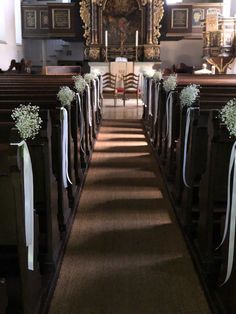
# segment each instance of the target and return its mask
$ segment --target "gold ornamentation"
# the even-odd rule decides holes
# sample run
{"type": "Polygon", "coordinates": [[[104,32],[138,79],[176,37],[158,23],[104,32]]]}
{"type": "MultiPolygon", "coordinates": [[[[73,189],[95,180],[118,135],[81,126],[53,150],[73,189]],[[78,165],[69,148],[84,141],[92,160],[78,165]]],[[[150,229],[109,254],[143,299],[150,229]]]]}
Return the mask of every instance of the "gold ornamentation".
{"type": "Polygon", "coordinates": [[[214,65],[220,74],[226,74],[227,69],[232,62],[234,61],[234,57],[213,57],[211,58],[206,58],[207,62],[211,65],[214,65]]]}
{"type": "Polygon", "coordinates": [[[91,20],[90,13],[90,8],[91,10],[90,4],[90,0],[82,0],[80,3],[80,15],[82,20],[84,24],[83,27],[85,31],[83,36],[86,40],[86,44],[88,47],[91,42],[91,25],[90,18],[91,20]]]}
{"type": "Polygon", "coordinates": [[[145,46],[144,49],[144,57],[146,60],[150,60],[150,61],[154,60],[158,60],[160,56],[160,47],[155,45],[156,46],[145,46]]]}
{"type": "Polygon", "coordinates": [[[141,0],[142,7],[143,5],[144,7],[147,3],[147,0],[141,0]]]}
{"type": "Polygon", "coordinates": [[[89,52],[89,59],[92,60],[96,61],[100,59],[100,48],[98,47],[90,47],[89,52]]]}
{"type": "Polygon", "coordinates": [[[160,22],[162,18],[164,13],[163,2],[162,0],[153,0],[153,42],[154,44],[158,44],[158,38],[160,37],[160,33],[159,29],[161,28],[160,22]]]}

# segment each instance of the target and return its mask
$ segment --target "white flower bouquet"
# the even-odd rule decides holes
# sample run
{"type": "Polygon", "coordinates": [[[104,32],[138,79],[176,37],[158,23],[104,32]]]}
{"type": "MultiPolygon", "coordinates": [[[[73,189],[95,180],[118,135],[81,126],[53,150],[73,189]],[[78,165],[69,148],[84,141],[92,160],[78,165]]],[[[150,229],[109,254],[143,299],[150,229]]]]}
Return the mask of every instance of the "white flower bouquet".
{"type": "Polygon", "coordinates": [[[83,93],[85,89],[86,85],[86,81],[85,80],[81,75],[76,75],[78,76],[73,76],[72,79],[74,80],[75,88],[78,92],[83,93]]]}
{"type": "Polygon", "coordinates": [[[229,131],[230,135],[235,136],[236,136],[236,98],[232,98],[234,99],[229,100],[225,106],[220,110],[220,116],[221,120],[225,123],[227,128],[229,131]]]}
{"type": "Polygon", "coordinates": [[[156,81],[160,81],[161,80],[163,76],[162,71],[158,70],[160,71],[155,71],[153,75],[153,80],[156,81]]]}
{"type": "Polygon", "coordinates": [[[166,93],[170,92],[171,91],[175,90],[175,89],[177,85],[177,76],[176,74],[172,74],[170,75],[169,75],[167,79],[164,80],[163,85],[164,90],[165,88],[166,93]]]}
{"type": "Polygon", "coordinates": [[[180,103],[182,107],[186,106],[189,107],[193,104],[200,92],[199,87],[199,86],[195,84],[191,84],[183,88],[180,94],[180,103]]]}
{"type": "Polygon", "coordinates": [[[70,106],[75,96],[75,92],[72,90],[67,86],[62,86],[64,87],[61,87],[59,92],[58,92],[57,96],[62,105],[62,106],[66,106],[66,105],[70,106]]]}
{"type": "Polygon", "coordinates": [[[96,79],[96,75],[93,73],[86,73],[84,76],[85,81],[86,81],[89,85],[91,81],[95,79],[96,79]]]}
{"type": "Polygon", "coordinates": [[[15,122],[15,125],[19,132],[20,136],[23,140],[30,139],[34,139],[37,134],[38,134],[41,127],[42,121],[41,117],[39,115],[39,107],[37,106],[33,106],[29,104],[27,105],[22,105],[22,103],[19,107],[14,109],[12,114],[11,116],[15,122]]]}

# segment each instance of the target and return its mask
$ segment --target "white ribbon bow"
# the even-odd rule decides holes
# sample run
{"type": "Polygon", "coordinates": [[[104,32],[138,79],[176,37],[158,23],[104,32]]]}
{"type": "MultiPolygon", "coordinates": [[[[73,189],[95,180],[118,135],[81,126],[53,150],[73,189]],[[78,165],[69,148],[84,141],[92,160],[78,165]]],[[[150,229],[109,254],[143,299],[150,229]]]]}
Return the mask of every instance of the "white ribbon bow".
{"type": "Polygon", "coordinates": [[[68,126],[69,128],[68,121],[68,115],[67,110],[63,107],[61,107],[62,117],[63,117],[62,126],[62,178],[64,187],[67,188],[68,186],[68,180],[71,185],[72,183],[69,177],[68,170],[68,139],[69,133],[68,126]]]}
{"type": "Polygon", "coordinates": [[[23,169],[24,191],[24,205],[25,227],[25,233],[26,245],[28,249],[28,256],[27,261],[28,265],[28,269],[34,271],[34,196],[33,179],[33,175],[31,159],[28,147],[26,141],[22,141],[18,143],[11,143],[11,145],[17,145],[19,149],[22,145],[23,153],[23,169]]]}
{"type": "Polygon", "coordinates": [[[92,127],[92,120],[91,105],[91,101],[90,88],[88,84],[86,84],[87,94],[86,102],[87,104],[87,108],[88,116],[89,126],[92,127]]]}
{"type": "Polygon", "coordinates": [[[229,238],[228,255],[227,270],[226,277],[224,281],[221,285],[221,286],[225,284],[228,280],[230,277],[232,271],[233,265],[234,254],[235,234],[236,212],[236,141],[233,145],[231,152],[229,167],[228,174],[228,181],[227,202],[227,206],[225,222],[224,232],[222,240],[220,244],[217,248],[218,249],[224,242],[225,241],[228,230],[229,230],[229,238]],[[233,168],[234,168],[233,175],[233,184],[231,188],[231,184],[231,176],[233,168]],[[231,194],[231,190],[232,188],[232,197],[231,194]]]}
{"type": "Polygon", "coordinates": [[[170,91],[166,101],[166,124],[167,122],[166,131],[166,137],[168,140],[168,148],[172,147],[171,146],[172,138],[172,120],[173,102],[173,91],[170,91]]]}

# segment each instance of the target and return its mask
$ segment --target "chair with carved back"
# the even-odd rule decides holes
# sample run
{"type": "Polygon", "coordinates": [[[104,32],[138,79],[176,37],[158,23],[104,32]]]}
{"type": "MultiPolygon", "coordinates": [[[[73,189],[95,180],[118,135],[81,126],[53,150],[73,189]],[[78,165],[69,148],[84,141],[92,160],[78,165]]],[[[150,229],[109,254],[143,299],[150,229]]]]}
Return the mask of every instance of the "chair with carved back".
{"type": "Polygon", "coordinates": [[[125,107],[125,100],[129,98],[130,97],[135,97],[137,101],[137,107],[138,105],[138,101],[140,93],[139,86],[139,75],[137,75],[133,73],[128,73],[128,74],[123,76],[124,89],[123,96],[123,104],[125,107]]]}
{"type": "Polygon", "coordinates": [[[111,96],[114,100],[114,106],[116,106],[117,98],[117,75],[114,75],[110,73],[104,73],[106,74],[102,75],[103,94],[103,98],[104,100],[104,96],[110,98],[111,96]]]}

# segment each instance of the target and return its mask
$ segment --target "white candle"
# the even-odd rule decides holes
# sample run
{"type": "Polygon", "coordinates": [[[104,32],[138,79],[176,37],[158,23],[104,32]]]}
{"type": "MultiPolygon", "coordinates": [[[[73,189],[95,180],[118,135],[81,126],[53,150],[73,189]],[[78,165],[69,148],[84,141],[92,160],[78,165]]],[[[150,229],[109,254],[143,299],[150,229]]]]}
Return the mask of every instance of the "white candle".
{"type": "Polygon", "coordinates": [[[108,32],[106,29],[105,34],[105,47],[108,47],[108,32]]]}
{"type": "Polygon", "coordinates": [[[135,44],[137,48],[138,46],[138,30],[136,30],[136,39],[135,44]]]}

